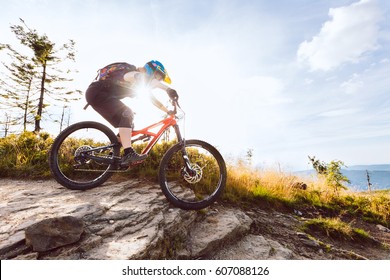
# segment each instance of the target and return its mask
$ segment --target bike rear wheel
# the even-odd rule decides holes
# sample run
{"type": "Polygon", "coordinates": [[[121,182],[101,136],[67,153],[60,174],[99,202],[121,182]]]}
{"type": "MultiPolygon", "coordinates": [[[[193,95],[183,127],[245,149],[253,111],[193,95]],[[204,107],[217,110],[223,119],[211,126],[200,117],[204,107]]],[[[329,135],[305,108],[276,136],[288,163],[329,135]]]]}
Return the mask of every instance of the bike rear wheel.
{"type": "Polygon", "coordinates": [[[160,186],[165,196],[174,206],[187,210],[198,210],[209,206],[219,198],[225,188],[227,176],[226,166],[222,156],[213,146],[203,141],[197,140],[186,140],[185,144],[179,143],[170,148],[162,158],[159,169],[159,180],[160,186]]]}
{"type": "Polygon", "coordinates": [[[49,163],[51,171],[56,181],[67,188],[77,190],[84,190],[96,187],[102,184],[113,175],[112,170],[116,169],[114,162],[115,157],[119,157],[120,149],[116,135],[110,129],[104,125],[96,122],[81,122],[70,126],[60,133],[55,140],[52,146],[49,157],[49,163]]]}

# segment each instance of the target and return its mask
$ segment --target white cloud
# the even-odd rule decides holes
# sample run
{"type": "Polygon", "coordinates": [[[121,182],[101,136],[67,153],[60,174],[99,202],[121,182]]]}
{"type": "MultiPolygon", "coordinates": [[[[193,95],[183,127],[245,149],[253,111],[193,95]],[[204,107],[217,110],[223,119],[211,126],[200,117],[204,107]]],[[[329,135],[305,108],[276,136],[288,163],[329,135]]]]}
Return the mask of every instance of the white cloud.
{"type": "Polygon", "coordinates": [[[364,84],[362,80],[360,79],[359,75],[355,73],[352,76],[350,79],[342,83],[340,86],[347,94],[353,94],[357,92],[358,90],[362,88],[364,84]]]}
{"type": "Polygon", "coordinates": [[[338,109],[321,113],[319,116],[324,117],[338,117],[347,115],[351,115],[357,113],[359,110],[356,108],[348,108],[346,109],[338,109]]]}
{"type": "Polygon", "coordinates": [[[345,63],[351,62],[354,63],[358,62],[366,53],[374,50],[378,47],[377,42],[379,35],[379,29],[378,24],[381,17],[381,13],[375,0],[362,0],[347,6],[336,8],[331,8],[329,11],[330,20],[324,23],[319,33],[313,37],[311,41],[305,41],[300,44],[297,54],[298,61],[302,63],[307,63],[311,70],[321,70],[326,71],[331,70],[345,63]]]}
{"type": "Polygon", "coordinates": [[[380,63],[385,64],[390,62],[390,59],[386,58],[385,58],[381,60],[380,63]]]}

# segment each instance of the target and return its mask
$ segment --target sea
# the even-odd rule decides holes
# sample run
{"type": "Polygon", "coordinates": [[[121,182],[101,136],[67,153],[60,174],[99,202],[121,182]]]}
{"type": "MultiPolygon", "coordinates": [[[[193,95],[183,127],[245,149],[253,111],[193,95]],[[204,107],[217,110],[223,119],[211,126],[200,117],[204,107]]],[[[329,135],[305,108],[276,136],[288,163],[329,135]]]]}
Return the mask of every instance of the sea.
{"type": "MultiPolygon", "coordinates": [[[[370,186],[371,190],[390,190],[390,164],[376,165],[361,165],[351,166],[345,169],[340,170],[351,182],[347,186],[350,190],[361,191],[368,191],[368,182],[370,182],[370,186]],[[368,175],[369,178],[367,178],[367,173],[368,175]]],[[[314,175],[316,171],[312,170],[307,170],[303,171],[295,172],[299,175],[314,175]]]]}

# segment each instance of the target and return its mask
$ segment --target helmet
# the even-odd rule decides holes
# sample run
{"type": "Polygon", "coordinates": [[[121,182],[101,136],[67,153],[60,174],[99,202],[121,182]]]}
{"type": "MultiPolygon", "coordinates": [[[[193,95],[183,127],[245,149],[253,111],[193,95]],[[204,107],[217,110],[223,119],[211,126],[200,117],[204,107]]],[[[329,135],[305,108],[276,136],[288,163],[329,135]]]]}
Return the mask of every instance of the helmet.
{"type": "Polygon", "coordinates": [[[161,75],[163,81],[169,84],[171,84],[171,80],[164,66],[160,62],[156,60],[152,60],[152,61],[147,62],[144,67],[146,69],[147,75],[151,76],[149,77],[154,77],[156,73],[161,75]]]}

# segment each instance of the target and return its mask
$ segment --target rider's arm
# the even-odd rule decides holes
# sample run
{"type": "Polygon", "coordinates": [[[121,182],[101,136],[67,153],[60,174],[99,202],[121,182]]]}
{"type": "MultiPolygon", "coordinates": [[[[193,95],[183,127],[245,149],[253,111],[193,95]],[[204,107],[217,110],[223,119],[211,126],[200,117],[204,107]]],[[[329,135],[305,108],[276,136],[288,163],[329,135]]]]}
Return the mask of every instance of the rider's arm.
{"type": "Polygon", "coordinates": [[[168,86],[161,82],[156,79],[152,79],[152,81],[150,83],[151,88],[157,88],[161,89],[165,91],[166,91],[170,88],[168,86]]]}
{"type": "Polygon", "coordinates": [[[144,75],[137,71],[129,71],[131,72],[127,72],[123,77],[123,79],[127,82],[133,83],[137,83],[143,81],[144,77],[142,76],[144,75]]]}
{"type": "MultiPolygon", "coordinates": [[[[137,71],[133,71],[126,73],[123,78],[126,82],[135,83],[141,83],[145,81],[146,80],[144,74],[137,71]]],[[[152,88],[158,88],[166,91],[171,88],[156,79],[152,79],[150,82],[149,86],[152,88]]]]}
{"type": "MultiPolygon", "coordinates": [[[[149,84],[149,85],[151,89],[158,88],[163,90],[167,92],[167,93],[171,99],[177,101],[178,97],[177,92],[165,84],[160,81],[156,79],[152,79],[149,84]]],[[[133,71],[126,73],[124,76],[124,80],[128,82],[136,84],[141,83],[142,83],[146,80],[144,74],[137,71],[133,71]]],[[[162,106],[160,105],[162,105],[157,99],[153,98],[152,99],[152,103],[157,107],[165,111],[165,110],[161,108],[162,106]]]]}
{"type": "Polygon", "coordinates": [[[167,92],[167,93],[171,100],[177,101],[178,100],[178,96],[177,91],[169,87],[163,83],[155,79],[153,79],[151,83],[152,88],[159,88],[167,92]]]}

